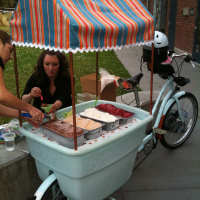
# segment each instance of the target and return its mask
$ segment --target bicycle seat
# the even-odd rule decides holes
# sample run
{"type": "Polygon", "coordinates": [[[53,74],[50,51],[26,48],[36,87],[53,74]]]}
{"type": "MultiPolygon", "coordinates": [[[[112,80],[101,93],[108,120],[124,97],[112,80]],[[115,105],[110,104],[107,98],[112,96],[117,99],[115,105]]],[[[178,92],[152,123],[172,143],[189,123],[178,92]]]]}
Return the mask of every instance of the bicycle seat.
{"type": "Polygon", "coordinates": [[[127,78],[121,78],[117,81],[120,83],[124,83],[123,84],[122,88],[125,89],[129,89],[139,84],[140,81],[143,76],[143,73],[140,73],[134,76],[135,77],[127,78]]]}
{"type": "Polygon", "coordinates": [[[184,86],[189,83],[190,83],[190,79],[182,77],[174,77],[174,82],[179,86],[184,86]]]}
{"type": "Polygon", "coordinates": [[[138,84],[139,84],[140,81],[143,76],[143,73],[140,73],[136,75],[135,76],[128,79],[127,78],[127,82],[129,82],[130,83],[134,86],[138,84]]]}

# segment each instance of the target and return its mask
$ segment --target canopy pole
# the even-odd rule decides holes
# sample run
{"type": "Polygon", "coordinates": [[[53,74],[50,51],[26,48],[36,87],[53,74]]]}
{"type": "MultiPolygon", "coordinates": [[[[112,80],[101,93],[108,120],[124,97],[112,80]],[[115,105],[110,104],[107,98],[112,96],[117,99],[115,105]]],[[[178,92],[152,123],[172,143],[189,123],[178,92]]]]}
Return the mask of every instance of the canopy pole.
{"type": "Polygon", "coordinates": [[[98,52],[96,52],[96,97],[98,100],[98,52]]]}
{"type": "MultiPolygon", "coordinates": [[[[13,46],[13,50],[14,64],[15,74],[16,86],[17,92],[17,96],[20,100],[19,86],[18,75],[17,63],[16,52],[16,48],[14,44],[13,46]]],[[[19,110],[19,115],[20,127],[22,127],[22,121],[21,110],[19,110]]]]}
{"type": "Polygon", "coordinates": [[[154,43],[152,43],[152,47],[151,62],[151,76],[150,91],[150,115],[152,115],[152,103],[153,89],[153,72],[154,58],[154,43]]]}
{"type": "MultiPolygon", "coordinates": [[[[76,124],[76,118],[75,103],[75,98],[74,87],[74,83],[73,68],[73,53],[71,52],[69,52],[70,60],[70,66],[71,82],[71,86],[72,98],[72,102],[73,118],[73,123],[74,139],[74,150],[77,150],[77,139],[76,124]]],[[[70,95],[69,93],[68,95],[70,95]]]]}

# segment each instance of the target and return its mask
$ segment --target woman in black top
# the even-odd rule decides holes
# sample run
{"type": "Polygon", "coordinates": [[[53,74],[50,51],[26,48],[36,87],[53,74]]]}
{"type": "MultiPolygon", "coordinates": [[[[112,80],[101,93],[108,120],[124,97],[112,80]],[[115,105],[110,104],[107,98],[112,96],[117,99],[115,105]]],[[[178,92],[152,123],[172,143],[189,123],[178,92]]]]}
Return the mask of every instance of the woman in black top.
{"type": "Polygon", "coordinates": [[[7,62],[12,59],[12,55],[13,47],[11,41],[11,37],[5,31],[1,30],[0,31],[0,115],[10,117],[14,117],[14,118],[19,116],[19,111],[17,110],[23,110],[21,111],[27,112],[33,117],[31,118],[23,118],[34,126],[37,127],[37,126],[42,120],[44,116],[42,112],[29,104],[20,100],[8,91],[5,85],[3,74],[3,71],[7,62]]]}
{"type": "Polygon", "coordinates": [[[56,110],[72,105],[71,92],[71,84],[68,61],[65,55],[58,51],[57,52],[48,50],[44,50],[41,54],[37,62],[35,69],[35,71],[29,79],[26,85],[22,98],[23,101],[30,103],[34,98],[33,106],[40,109],[44,104],[53,104],[51,109],[48,113],[56,112],[56,110]]]}

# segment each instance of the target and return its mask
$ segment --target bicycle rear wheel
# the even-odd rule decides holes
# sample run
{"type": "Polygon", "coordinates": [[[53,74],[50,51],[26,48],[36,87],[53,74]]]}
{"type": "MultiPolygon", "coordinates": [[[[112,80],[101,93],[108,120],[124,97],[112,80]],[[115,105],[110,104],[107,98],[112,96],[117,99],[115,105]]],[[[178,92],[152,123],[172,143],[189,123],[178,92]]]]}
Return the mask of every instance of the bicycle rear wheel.
{"type": "Polygon", "coordinates": [[[197,120],[198,114],[198,103],[195,96],[194,95],[190,93],[186,93],[186,94],[180,97],[179,98],[180,110],[181,108],[181,113],[184,119],[184,122],[181,121],[178,113],[178,109],[175,101],[169,108],[164,118],[162,126],[162,129],[167,130],[167,134],[161,135],[161,139],[160,140],[162,145],[167,148],[170,149],[174,149],[180,146],[181,145],[188,139],[192,132],[195,126],[197,120]]]}
{"type": "Polygon", "coordinates": [[[55,180],[49,187],[42,197],[41,200],[67,200],[67,197],[65,197],[60,189],[59,185],[57,180],[55,180]]]}

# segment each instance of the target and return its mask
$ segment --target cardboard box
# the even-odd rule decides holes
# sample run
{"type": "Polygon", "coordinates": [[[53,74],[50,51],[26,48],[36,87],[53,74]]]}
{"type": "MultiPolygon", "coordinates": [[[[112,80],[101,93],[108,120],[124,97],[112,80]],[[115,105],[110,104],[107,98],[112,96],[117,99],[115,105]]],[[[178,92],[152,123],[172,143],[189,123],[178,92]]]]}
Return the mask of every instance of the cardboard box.
{"type": "MultiPolygon", "coordinates": [[[[102,92],[101,91],[101,82],[102,81],[98,80],[98,94],[100,95],[100,99],[102,100],[106,100],[116,102],[116,87],[114,83],[115,82],[110,83],[106,85],[102,92]]],[[[81,77],[80,77],[82,88],[82,93],[89,93],[95,95],[96,95],[96,73],[88,75],[81,77]]]]}

